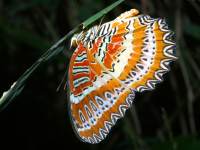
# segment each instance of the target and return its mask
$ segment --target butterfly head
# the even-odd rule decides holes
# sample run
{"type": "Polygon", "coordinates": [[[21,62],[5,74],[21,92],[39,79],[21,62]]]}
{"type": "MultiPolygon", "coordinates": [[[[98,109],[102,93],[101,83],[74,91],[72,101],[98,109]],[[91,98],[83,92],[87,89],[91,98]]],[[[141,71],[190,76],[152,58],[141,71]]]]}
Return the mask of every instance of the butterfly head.
{"type": "Polygon", "coordinates": [[[70,47],[77,47],[80,42],[83,41],[83,40],[85,36],[85,34],[82,30],[82,32],[76,34],[75,33],[71,39],[71,42],[70,47]]]}

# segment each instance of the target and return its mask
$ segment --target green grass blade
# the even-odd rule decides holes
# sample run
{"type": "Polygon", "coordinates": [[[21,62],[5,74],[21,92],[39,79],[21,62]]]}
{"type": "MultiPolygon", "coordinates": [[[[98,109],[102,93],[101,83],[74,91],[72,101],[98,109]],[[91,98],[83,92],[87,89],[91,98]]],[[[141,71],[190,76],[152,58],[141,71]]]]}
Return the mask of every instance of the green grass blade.
{"type": "Polygon", "coordinates": [[[99,12],[88,19],[76,27],[63,37],[46,51],[30,68],[25,71],[15,83],[13,83],[9,90],[4,92],[0,99],[0,111],[4,109],[15,97],[21,93],[24,87],[27,80],[40,65],[46,62],[56,56],[61,52],[63,51],[63,46],[64,42],[68,39],[75,33],[87,27],[93,23],[97,20],[101,18],[102,16],[106,14],[114,8],[124,1],[125,0],[119,0],[99,12]]]}
{"type": "Polygon", "coordinates": [[[125,0],[119,0],[109,6],[105,8],[96,14],[86,20],[82,23],[83,27],[83,29],[84,29],[93,23],[97,20],[102,17],[117,6],[125,0]]]}

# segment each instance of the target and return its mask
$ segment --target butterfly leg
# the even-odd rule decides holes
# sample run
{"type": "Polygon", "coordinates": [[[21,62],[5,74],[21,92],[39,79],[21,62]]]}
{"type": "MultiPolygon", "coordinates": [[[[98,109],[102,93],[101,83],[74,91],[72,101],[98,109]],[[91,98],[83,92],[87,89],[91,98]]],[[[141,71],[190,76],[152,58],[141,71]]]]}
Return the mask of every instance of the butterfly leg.
{"type": "Polygon", "coordinates": [[[116,20],[130,18],[136,16],[140,13],[139,12],[137,9],[132,9],[123,13],[118,17],[114,20],[116,20]]]}

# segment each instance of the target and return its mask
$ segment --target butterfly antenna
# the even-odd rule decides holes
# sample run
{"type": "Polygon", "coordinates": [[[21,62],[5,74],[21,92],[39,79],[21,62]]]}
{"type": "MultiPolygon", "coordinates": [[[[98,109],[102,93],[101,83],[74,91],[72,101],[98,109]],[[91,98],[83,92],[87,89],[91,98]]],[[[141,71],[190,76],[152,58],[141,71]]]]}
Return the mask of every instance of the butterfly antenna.
{"type": "MultiPolygon", "coordinates": [[[[63,76],[61,81],[58,86],[56,90],[58,92],[59,91],[61,86],[65,79],[67,72],[67,70],[66,70],[63,76]]],[[[64,89],[66,89],[66,85],[65,84],[64,89]]]]}
{"type": "Polygon", "coordinates": [[[98,30],[99,30],[101,25],[102,25],[103,20],[105,17],[105,15],[102,16],[104,17],[102,17],[98,26],[98,30]]]}

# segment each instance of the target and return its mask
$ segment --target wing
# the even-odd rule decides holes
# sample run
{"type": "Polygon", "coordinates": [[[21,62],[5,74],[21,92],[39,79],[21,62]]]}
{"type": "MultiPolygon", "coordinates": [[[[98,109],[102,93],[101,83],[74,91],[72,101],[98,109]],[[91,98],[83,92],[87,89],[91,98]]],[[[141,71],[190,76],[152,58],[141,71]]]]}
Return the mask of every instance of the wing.
{"type": "Polygon", "coordinates": [[[162,19],[153,19],[146,15],[134,16],[126,12],[124,17],[123,15],[112,21],[104,24],[99,28],[97,36],[90,49],[86,49],[83,43],[80,42],[71,59],[69,69],[70,99],[70,108],[71,118],[76,132],[78,136],[82,141],[90,143],[98,143],[104,139],[118,119],[124,116],[126,110],[130,107],[135,96],[135,91],[153,90],[156,83],[161,82],[163,74],[169,70],[169,62],[175,59],[174,52],[174,44],[171,38],[172,32],[168,28],[164,20],[162,19]]]}
{"type": "Polygon", "coordinates": [[[147,90],[153,90],[155,87],[155,85],[163,80],[163,75],[169,71],[169,63],[174,60],[176,60],[175,51],[175,44],[173,41],[173,33],[169,30],[167,25],[164,19],[154,19],[149,16],[145,15],[139,15],[139,16],[127,18],[124,19],[119,17],[113,21],[105,24],[100,28],[99,34],[97,40],[101,40],[102,42],[99,47],[95,56],[96,59],[103,64],[110,74],[111,74],[121,82],[124,86],[132,88],[139,92],[147,90]]]}
{"type": "Polygon", "coordinates": [[[100,42],[95,43],[91,52],[89,53],[84,47],[82,43],[79,44],[72,57],[70,63],[69,71],[70,99],[70,112],[71,120],[73,124],[75,131],[80,139],[85,142],[92,143],[98,143],[104,139],[107,135],[112,127],[120,117],[124,116],[126,110],[130,107],[135,96],[133,89],[124,87],[119,80],[114,78],[99,62],[95,59],[94,54],[98,49],[100,42]]]}

